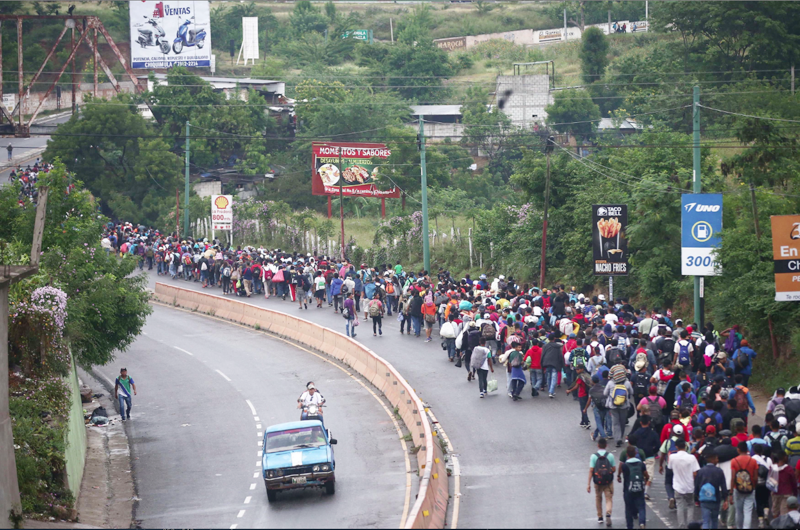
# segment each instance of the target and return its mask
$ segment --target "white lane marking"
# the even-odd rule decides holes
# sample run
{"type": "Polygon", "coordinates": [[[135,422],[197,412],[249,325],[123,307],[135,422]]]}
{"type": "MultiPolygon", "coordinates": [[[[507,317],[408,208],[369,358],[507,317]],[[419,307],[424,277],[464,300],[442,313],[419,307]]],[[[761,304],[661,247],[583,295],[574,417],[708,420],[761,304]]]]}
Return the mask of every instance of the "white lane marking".
{"type": "Polygon", "coordinates": [[[246,402],[251,410],[252,414],[256,417],[257,413],[253,405],[250,400],[246,400],[246,402]]]}
{"type": "Polygon", "coordinates": [[[176,346],[174,346],[174,348],[187,354],[191,356],[193,356],[194,355],[190,352],[186,350],[176,346]]]}
{"type": "Polygon", "coordinates": [[[231,379],[222,372],[221,371],[217,369],[218,370],[214,370],[221,375],[226,381],[231,382],[231,379]]]}
{"type": "Polygon", "coordinates": [[[261,438],[262,436],[263,438],[263,433],[261,432],[257,432],[257,437],[261,438]]]}
{"type": "Polygon", "coordinates": [[[244,515],[246,511],[247,510],[240,510],[237,515],[237,518],[242,518],[244,515]]]}
{"type": "Polygon", "coordinates": [[[262,429],[262,424],[258,423],[256,426],[257,429],[262,429]]]}
{"type": "MultiPolygon", "coordinates": [[[[259,474],[258,472],[255,472],[253,478],[258,478],[259,474]]],[[[253,485],[255,484],[251,485],[251,489],[254,489],[255,485],[253,485]]]]}
{"type": "Polygon", "coordinates": [[[247,496],[244,501],[244,504],[249,504],[251,500],[252,497],[251,496],[247,496]]]}
{"type": "Polygon", "coordinates": [[[257,453],[258,458],[259,457],[262,457],[263,455],[263,453],[260,449],[257,453]]]}
{"type": "Polygon", "coordinates": [[[258,416],[255,416],[254,419],[257,422],[261,421],[260,420],[258,416]]]}
{"type": "MultiPolygon", "coordinates": [[[[254,483],[250,485],[250,490],[255,490],[257,484],[254,483]]],[[[258,477],[258,473],[255,473],[254,476],[254,478],[256,478],[258,477]]]]}
{"type": "Polygon", "coordinates": [[[263,445],[263,440],[259,440],[257,443],[258,447],[262,447],[263,445]]]}
{"type": "Polygon", "coordinates": [[[230,530],[234,530],[236,529],[238,525],[237,524],[233,524],[230,526],[230,530]]]}
{"type": "Polygon", "coordinates": [[[262,461],[257,461],[256,463],[256,467],[259,467],[260,468],[262,463],[260,462],[262,461]]]}

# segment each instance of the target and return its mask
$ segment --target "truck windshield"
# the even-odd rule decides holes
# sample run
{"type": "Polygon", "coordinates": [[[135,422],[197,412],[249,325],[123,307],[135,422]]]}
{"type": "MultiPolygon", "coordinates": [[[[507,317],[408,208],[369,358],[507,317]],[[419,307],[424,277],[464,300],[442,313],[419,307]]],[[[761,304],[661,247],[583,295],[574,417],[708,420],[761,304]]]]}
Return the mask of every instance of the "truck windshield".
{"type": "Polygon", "coordinates": [[[313,426],[276,432],[267,433],[266,452],[271,453],[296,449],[325,446],[327,442],[325,435],[321,427],[317,426],[313,426]]]}

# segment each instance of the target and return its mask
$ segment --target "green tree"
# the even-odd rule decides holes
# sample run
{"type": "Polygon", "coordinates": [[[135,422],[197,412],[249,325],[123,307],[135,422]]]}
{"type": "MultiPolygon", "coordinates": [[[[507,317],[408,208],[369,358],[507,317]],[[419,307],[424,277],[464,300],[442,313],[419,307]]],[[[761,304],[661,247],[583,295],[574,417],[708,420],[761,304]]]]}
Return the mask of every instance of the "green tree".
{"type": "Polygon", "coordinates": [[[586,137],[592,136],[595,131],[600,118],[600,109],[592,100],[588,92],[577,89],[556,91],[553,96],[553,103],[545,108],[547,115],[547,124],[560,132],[565,132],[586,137]]]}
{"type": "Polygon", "coordinates": [[[294,31],[295,35],[304,35],[311,32],[323,33],[328,27],[328,21],[325,16],[320,12],[319,8],[311,4],[310,0],[301,0],[295,3],[294,9],[289,18],[291,27],[294,31]]]}
{"type": "MultiPolygon", "coordinates": [[[[145,275],[132,275],[136,264],[134,259],[120,259],[106,255],[99,245],[99,235],[106,218],[97,214],[94,198],[73,175],[73,189],[68,192],[69,182],[64,165],[56,161],[55,169],[42,176],[38,185],[50,188],[42,245],[42,258],[39,278],[30,281],[50,284],[67,292],[67,315],[65,336],[77,361],[86,367],[105,363],[112,360],[115,351],[124,351],[140,332],[146,317],[150,312],[145,275]]],[[[18,190],[16,186],[0,188],[0,239],[10,242],[20,248],[30,248],[33,230],[35,209],[21,208],[17,203],[18,190]]]]}
{"type": "Polygon", "coordinates": [[[161,204],[174,194],[175,188],[182,184],[181,161],[170,149],[170,143],[157,135],[152,125],[140,115],[134,101],[129,96],[121,95],[111,101],[86,99],[79,119],[77,115],[59,127],[59,134],[51,139],[43,156],[47,160],[62,159],[71,172],[84,176],[87,189],[101,200],[102,211],[108,215],[136,222],[152,224],[158,217],[161,204]]]}
{"type": "Polygon", "coordinates": [[[337,15],[336,7],[332,0],[329,0],[325,5],[325,14],[328,18],[331,24],[335,23],[337,15]]]}
{"type": "Polygon", "coordinates": [[[583,32],[579,56],[581,60],[581,70],[584,83],[591,84],[601,79],[608,64],[608,54],[609,46],[605,36],[602,30],[596,27],[590,27],[583,32]]]}

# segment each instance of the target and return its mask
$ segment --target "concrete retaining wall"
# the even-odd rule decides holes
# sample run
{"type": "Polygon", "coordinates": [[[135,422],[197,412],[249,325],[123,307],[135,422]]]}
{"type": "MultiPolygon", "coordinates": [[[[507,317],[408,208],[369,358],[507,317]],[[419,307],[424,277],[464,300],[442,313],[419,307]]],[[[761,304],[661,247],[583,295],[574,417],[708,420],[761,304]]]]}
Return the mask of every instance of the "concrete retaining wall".
{"type": "Polygon", "coordinates": [[[439,443],[426,415],[421,401],[412,388],[391,364],[363,345],[340,333],[303,319],[276,311],[257,307],[235,300],[189,290],[162,283],[156,283],[154,298],[163,303],[205,313],[251,326],[258,325],[261,329],[294,341],[329,355],[350,367],[372,383],[397,409],[412,437],[412,444],[421,447],[416,454],[420,473],[419,493],[409,513],[405,528],[444,528],[449,492],[448,479],[443,456],[439,443]]]}
{"type": "Polygon", "coordinates": [[[87,437],[80,391],[80,387],[75,362],[73,358],[70,372],[67,378],[71,394],[71,403],[68,422],[69,422],[66,444],[65,456],[67,475],[67,484],[75,499],[78,500],[83,475],[87,449],[87,437]]]}

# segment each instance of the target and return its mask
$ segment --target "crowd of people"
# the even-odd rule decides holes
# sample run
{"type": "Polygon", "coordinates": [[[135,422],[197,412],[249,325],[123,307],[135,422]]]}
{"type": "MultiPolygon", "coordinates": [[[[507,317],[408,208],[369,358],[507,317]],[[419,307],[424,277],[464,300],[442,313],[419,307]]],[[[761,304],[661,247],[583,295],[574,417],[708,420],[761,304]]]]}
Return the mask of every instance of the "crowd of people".
{"type": "Polygon", "coordinates": [[[35,204],[38,199],[38,190],[36,185],[39,179],[39,173],[48,173],[52,168],[52,164],[43,163],[37,158],[33,165],[29,165],[24,168],[19,165],[9,173],[8,182],[13,183],[20,182],[20,189],[18,202],[20,206],[24,206],[29,203],[35,204]]]}
{"type": "Polygon", "coordinates": [[[778,389],[769,404],[764,425],[753,424],[750,417],[757,411],[748,385],[757,354],[737,326],[718,331],[712,323],[687,323],[662,308],[633,307],[626,299],[607,300],[603,294],[586,295],[560,284],[547,289],[535,282],[520,284],[505,275],[456,278],[444,269],[435,274],[405,270],[401,263],[370,266],[335,257],[261,248],[223,246],[217,241],[177,237],[128,223],[109,226],[101,241],[104,249],[138,258],[139,264],[177,281],[200,282],[203,288],[220,288],[223,295],[276,297],[296,304],[299,310],[331,308],[343,317],[346,335],[356,337],[361,315],[372,322],[373,336],[383,336],[383,318],[396,315],[400,333],[438,342],[450,363],[465,370],[468,383],[476,380],[480,399],[499,389],[494,370],[506,371],[505,393],[515,401],[523,401],[523,391],[528,384],[532,401],[543,395],[554,398],[560,387],[575,400],[580,428],[587,429],[598,448],[591,458],[588,490],[594,483],[598,523],[610,526],[615,473],[624,490],[627,528],[646,525],[645,503],[658,470],[680,525],[716,528],[719,520],[731,527],[748,528],[757,520],[760,526],[796,527],[800,522],[796,499],[800,474],[800,428],[794,422],[800,413],[800,391],[778,389]],[[611,443],[623,451],[616,458],[610,451],[611,443]],[[694,515],[699,505],[702,523],[694,515]]]}

